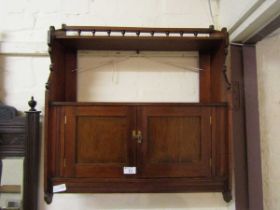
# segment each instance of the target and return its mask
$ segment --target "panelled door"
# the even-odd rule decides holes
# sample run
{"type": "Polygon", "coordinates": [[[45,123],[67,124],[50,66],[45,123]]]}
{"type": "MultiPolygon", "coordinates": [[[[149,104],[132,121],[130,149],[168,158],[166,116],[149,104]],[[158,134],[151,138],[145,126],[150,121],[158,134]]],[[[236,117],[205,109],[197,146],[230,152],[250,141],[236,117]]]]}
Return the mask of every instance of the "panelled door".
{"type": "Polygon", "coordinates": [[[65,150],[66,166],[64,172],[64,176],[69,177],[80,177],[103,178],[120,178],[124,176],[123,167],[135,165],[135,152],[133,141],[131,141],[131,130],[133,130],[135,126],[135,112],[132,107],[124,106],[80,106],[78,107],[69,107],[65,109],[67,120],[65,132],[65,150]]]}
{"type": "Polygon", "coordinates": [[[167,106],[153,105],[124,106],[118,105],[111,105],[105,106],[71,106],[64,108],[66,120],[63,138],[64,138],[64,150],[65,156],[63,172],[63,177],[117,178],[133,177],[138,178],[161,177],[204,177],[211,176],[211,108],[194,106],[179,106],[171,105],[167,106]],[[128,167],[127,173],[124,171],[124,167],[128,167]]]}
{"type": "Polygon", "coordinates": [[[138,153],[140,162],[141,174],[142,177],[203,177],[211,175],[211,108],[202,107],[166,106],[145,106],[138,110],[138,114],[141,127],[140,129],[143,133],[141,142],[138,146],[140,152],[138,153]]]}

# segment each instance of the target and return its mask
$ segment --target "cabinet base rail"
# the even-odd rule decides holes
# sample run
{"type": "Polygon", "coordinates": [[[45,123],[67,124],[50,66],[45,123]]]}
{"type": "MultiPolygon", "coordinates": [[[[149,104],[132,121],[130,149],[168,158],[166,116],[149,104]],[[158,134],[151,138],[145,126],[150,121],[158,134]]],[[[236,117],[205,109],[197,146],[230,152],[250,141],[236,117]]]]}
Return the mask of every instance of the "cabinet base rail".
{"type": "MultiPolygon", "coordinates": [[[[78,179],[72,178],[53,178],[51,186],[55,186],[65,184],[66,189],[63,193],[164,193],[175,192],[179,193],[214,192],[221,192],[225,201],[229,203],[232,199],[231,191],[227,190],[227,179],[222,177],[220,178],[211,179],[207,178],[191,178],[193,179],[180,178],[180,182],[177,178],[173,180],[168,178],[164,179],[164,178],[155,180],[153,179],[136,179],[132,178],[128,180],[129,179],[100,179],[82,178],[78,179]]],[[[45,201],[49,204],[52,202],[53,192],[45,192],[45,201]]]]}

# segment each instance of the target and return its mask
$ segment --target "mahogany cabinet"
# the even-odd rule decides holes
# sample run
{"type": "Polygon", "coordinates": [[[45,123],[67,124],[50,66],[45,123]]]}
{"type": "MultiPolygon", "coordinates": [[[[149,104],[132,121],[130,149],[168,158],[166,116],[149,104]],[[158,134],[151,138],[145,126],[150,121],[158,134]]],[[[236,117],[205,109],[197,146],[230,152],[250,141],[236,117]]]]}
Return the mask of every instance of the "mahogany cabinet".
{"type": "Polygon", "coordinates": [[[173,192],[223,192],[226,201],[231,200],[230,191],[229,137],[230,125],[228,121],[229,105],[229,82],[226,76],[225,61],[228,36],[226,30],[217,31],[212,27],[205,29],[138,28],[67,26],[63,25],[63,29],[55,30],[52,26],[49,33],[49,49],[51,61],[51,71],[46,91],[45,144],[45,198],[47,202],[51,202],[54,187],[63,185],[63,192],[173,192]],[[129,50],[176,51],[191,51],[195,50],[199,52],[199,67],[204,69],[200,74],[200,103],[109,103],[77,102],[77,74],[72,70],[77,68],[77,50],[129,50]],[[90,32],[93,36],[82,36],[82,31],[90,32]],[[121,32],[121,36],[111,36],[111,32],[121,32]],[[140,33],[151,33],[149,37],[141,37],[140,33]],[[127,36],[126,32],[135,33],[137,36],[127,36]],[[67,32],[75,32],[76,35],[67,36],[67,32]],[[97,37],[99,31],[108,33],[97,37]],[[156,36],[156,33],[164,33],[166,36],[156,36]],[[168,36],[172,33],[178,34],[178,36],[168,36]]]}

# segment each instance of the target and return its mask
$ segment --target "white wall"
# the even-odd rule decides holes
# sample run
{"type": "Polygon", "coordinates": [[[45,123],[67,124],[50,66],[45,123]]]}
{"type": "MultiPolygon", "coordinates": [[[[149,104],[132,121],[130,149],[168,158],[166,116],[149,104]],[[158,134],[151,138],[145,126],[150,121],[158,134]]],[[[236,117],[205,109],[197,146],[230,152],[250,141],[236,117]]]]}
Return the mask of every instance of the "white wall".
{"type": "Polygon", "coordinates": [[[272,37],[268,37],[257,44],[257,61],[258,79],[259,101],[261,140],[262,161],[263,181],[264,198],[265,210],[278,210],[280,205],[280,179],[279,181],[280,173],[280,164],[279,166],[280,154],[279,127],[280,123],[280,85],[279,87],[280,75],[279,67],[280,65],[280,31],[272,37]]]}
{"type": "MultiPolygon", "coordinates": [[[[47,1],[31,0],[2,0],[0,10],[0,24],[1,40],[0,51],[2,54],[0,57],[0,96],[2,101],[17,108],[22,111],[27,109],[26,101],[33,94],[38,101],[38,109],[43,111],[44,97],[44,88],[48,75],[49,58],[46,54],[47,50],[46,39],[46,32],[51,24],[58,27],[63,23],[75,25],[95,25],[165,27],[207,27],[212,24],[207,0],[115,0],[51,0],[47,1]]],[[[52,205],[47,206],[43,200],[43,191],[41,182],[39,201],[39,210],[64,210],[81,209],[85,210],[102,209],[177,209],[200,210],[227,210],[229,205],[224,202],[220,193],[201,193],[193,194],[189,193],[147,194],[65,194],[55,195],[52,205]]]]}

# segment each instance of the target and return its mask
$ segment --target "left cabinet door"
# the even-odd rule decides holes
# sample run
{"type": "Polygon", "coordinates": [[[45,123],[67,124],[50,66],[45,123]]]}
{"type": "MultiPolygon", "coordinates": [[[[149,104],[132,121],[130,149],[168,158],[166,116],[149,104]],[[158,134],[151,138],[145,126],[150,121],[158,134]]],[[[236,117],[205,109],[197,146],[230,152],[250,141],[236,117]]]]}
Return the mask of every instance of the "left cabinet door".
{"type": "Polygon", "coordinates": [[[126,175],[123,174],[123,167],[131,166],[135,165],[135,158],[133,141],[131,141],[131,132],[135,126],[135,112],[132,107],[126,106],[101,106],[83,106],[65,107],[64,136],[64,150],[65,154],[63,168],[63,177],[76,177],[80,178],[84,177],[97,178],[122,178],[126,175]]]}

